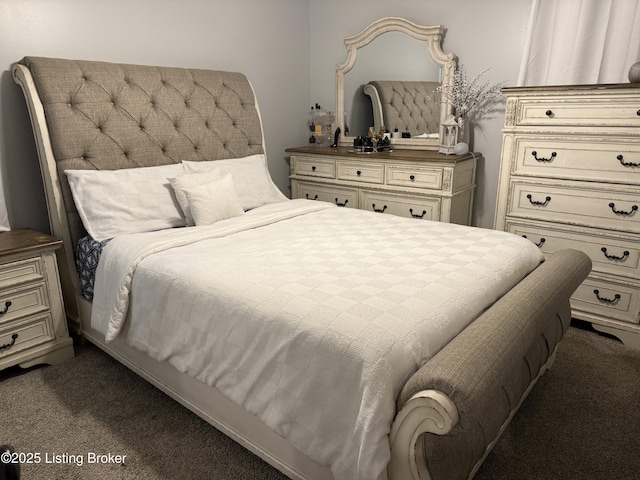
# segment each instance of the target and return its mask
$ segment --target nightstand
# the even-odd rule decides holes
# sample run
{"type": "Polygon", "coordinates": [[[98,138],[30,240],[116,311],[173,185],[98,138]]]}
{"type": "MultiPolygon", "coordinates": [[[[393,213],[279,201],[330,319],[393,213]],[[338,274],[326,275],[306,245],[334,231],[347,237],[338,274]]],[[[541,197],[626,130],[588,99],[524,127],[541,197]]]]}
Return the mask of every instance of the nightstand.
{"type": "Polygon", "coordinates": [[[74,355],[72,340],[69,336],[63,304],[55,251],[62,243],[51,236],[27,229],[0,232],[0,369],[18,364],[26,368],[40,363],[55,364],[71,359],[74,355]]]}

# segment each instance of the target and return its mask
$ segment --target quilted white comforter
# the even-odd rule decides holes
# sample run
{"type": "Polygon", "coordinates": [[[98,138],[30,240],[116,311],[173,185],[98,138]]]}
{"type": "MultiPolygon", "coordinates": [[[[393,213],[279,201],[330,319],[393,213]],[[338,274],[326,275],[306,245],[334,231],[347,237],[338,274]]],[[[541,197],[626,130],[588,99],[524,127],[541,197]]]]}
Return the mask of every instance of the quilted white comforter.
{"type": "Polygon", "coordinates": [[[320,202],[294,200],[268,205],[213,225],[122,236],[112,240],[104,250],[97,270],[92,325],[106,334],[107,342],[121,334],[129,344],[213,386],[254,414],[316,461],[330,466],[336,479],[384,479],[389,455],[388,435],[395,411],[395,399],[406,379],[484,310],[544,260],[538,248],[529,241],[504,232],[409,219],[337,207],[320,202]]]}

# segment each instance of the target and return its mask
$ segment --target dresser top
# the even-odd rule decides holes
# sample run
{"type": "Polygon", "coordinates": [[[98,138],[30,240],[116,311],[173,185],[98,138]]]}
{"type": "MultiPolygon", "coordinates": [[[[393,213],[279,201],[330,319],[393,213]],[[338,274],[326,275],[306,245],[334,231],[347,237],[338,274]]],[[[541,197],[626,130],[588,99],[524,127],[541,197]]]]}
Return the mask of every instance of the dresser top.
{"type": "Polygon", "coordinates": [[[568,85],[538,86],[522,86],[504,87],[500,90],[506,95],[511,94],[519,94],[534,93],[538,94],[543,93],[559,93],[567,91],[581,91],[585,93],[596,91],[609,91],[611,92],[623,90],[640,90],[640,83],[618,83],[616,84],[590,84],[568,85]]]}
{"type": "Polygon", "coordinates": [[[392,152],[373,153],[367,154],[354,152],[352,148],[346,147],[323,147],[311,146],[309,147],[299,147],[287,148],[286,152],[290,153],[320,155],[330,157],[336,156],[356,158],[364,160],[373,160],[377,159],[386,160],[417,161],[425,161],[438,163],[453,164],[481,155],[477,154],[468,153],[464,155],[449,155],[441,154],[436,151],[426,150],[396,149],[392,152]]]}
{"type": "Polygon", "coordinates": [[[39,250],[49,248],[56,248],[60,246],[62,242],[49,235],[28,229],[18,229],[5,232],[0,232],[0,257],[20,253],[39,250]]]}

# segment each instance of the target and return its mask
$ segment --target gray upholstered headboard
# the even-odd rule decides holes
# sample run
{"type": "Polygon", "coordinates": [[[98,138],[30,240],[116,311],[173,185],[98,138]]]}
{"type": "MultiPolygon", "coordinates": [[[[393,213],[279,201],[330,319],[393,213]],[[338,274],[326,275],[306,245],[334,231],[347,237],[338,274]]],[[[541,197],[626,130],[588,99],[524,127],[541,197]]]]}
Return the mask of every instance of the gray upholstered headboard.
{"type": "Polygon", "coordinates": [[[65,301],[69,307],[71,283],[79,291],[73,253],[78,239],[86,233],[75,207],[64,171],[68,169],[118,169],[178,163],[184,160],[198,161],[241,157],[264,152],[263,131],[258,107],[252,86],[243,74],[208,70],[147,66],[36,57],[26,57],[13,67],[14,78],[24,91],[33,127],[43,179],[52,234],[63,241],[63,250],[58,254],[65,301]]]}
{"type": "Polygon", "coordinates": [[[262,129],[252,88],[245,76],[239,73],[120,64],[35,57],[26,57],[20,62],[29,69],[42,103],[74,244],[84,232],[63,171],[67,169],[119,169],[175,163],[185,160],[211,160],[240,157],[263,152],[262,129]]]}
{"type": "Polygon", "coordinates": [[[422,81],[371,81],[364,88],[364,92],[371,98],[374,115],[374,126],[377,131],[383,126],[393,132],[397,127],[399,132],[409,131],[413,136],[429,133],[439,133],[440,113],[440,96],[434,91],[441,83],[422,81]]]}

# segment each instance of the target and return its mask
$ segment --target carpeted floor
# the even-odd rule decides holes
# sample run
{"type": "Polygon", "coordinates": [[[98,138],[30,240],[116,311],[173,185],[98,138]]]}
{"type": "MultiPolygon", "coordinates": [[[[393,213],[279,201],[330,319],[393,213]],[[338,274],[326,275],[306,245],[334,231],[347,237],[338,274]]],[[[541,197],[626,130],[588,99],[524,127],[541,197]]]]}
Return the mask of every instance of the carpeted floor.
{"type": "MultiPolygon", "coordinates": [[[[38,367],[25,371],[15,367],[0,373],[0,443],[12,443],[20,453],[40,453],[40,463],[22,465],[23,480],[58,479],[281,479],[285,477],[93,346],[76,347],[76,359],[63,365],[38,367]],[[98,454],[127,455],[123,464],[112,457],[112,463],[88,464],[89,452],[98,454]],[[74,462],[73,455],[83,458],[82,466],[74,462]]],[[[640,401],[640,351],[632,350],[615,341],[583,329],[571,328],[561,345],[554,368],[545,374],[524,404],[476,476],[476,480],[545,479],[640,479],[640,417],[637,412],[640,401]]]]}

